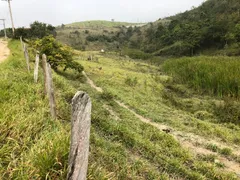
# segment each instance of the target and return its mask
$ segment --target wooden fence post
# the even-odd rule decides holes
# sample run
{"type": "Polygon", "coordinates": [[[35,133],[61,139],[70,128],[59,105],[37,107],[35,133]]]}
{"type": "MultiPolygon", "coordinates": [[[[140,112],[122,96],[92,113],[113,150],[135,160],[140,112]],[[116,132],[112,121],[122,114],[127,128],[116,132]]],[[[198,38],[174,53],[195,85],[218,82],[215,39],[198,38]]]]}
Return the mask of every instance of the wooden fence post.
{"type": "Polygon", "coordinates": [[[69,158],[69,162],[67,180],[86,180],[88,166],[89,146],[90,133],[91,117],[91,101],[89,95],[84,92],[79,91],[75,95],[72,100],[72,114],[71,135],[71,142],[69,158]]]}
{"type": "Polygon", "coordinates": [[[43,62],[44,78],[45,90],[49,100],[49,103],[51,115],[53,119],[56,119],[56,104],[55,100],[53,84],[52,75],[51,67],[49,63],[47,63],[47,60],[46,55],[43,55],[43,62]]]}
{"type": "Polygon", "coordinates": [[[48,62],[47,65],[47,77],[48,95],[49,99],[50,111],[53,119],[56,119],[56,105],[54,91],[52,76],[52,73],[51,66],[48,62]]]}
{"type": "Polygon", "coordinates": [[[23,46],[24,44],[24,54],[26,61],[28,72],[30,72],[29,58],[28,51],[26,46],[24,42],[23,46]]]}
{"type": "Polygon", "coordinates": [[[38,81],[38,75],[39,61],[39,54],[37,51],[35,62],[34,75],[34,82],[37,83],[38,81]]]}
{"type": "Polygon", "coordinates": [[[44,92],[46,96],[47,94],[47,88],[48,90],[47,85],[47,79],[46,81],[47,77],[47,68],[46,70],[47,66],[47,58],[45,54],[43,54],[42,57],[42,65],[44,76],[44,92]]]}
{"type": "Polygon", "coordinates": [[[24,47],[22,39],[22,36],[20,36],[21,47],[24,53],[24,47]]]}

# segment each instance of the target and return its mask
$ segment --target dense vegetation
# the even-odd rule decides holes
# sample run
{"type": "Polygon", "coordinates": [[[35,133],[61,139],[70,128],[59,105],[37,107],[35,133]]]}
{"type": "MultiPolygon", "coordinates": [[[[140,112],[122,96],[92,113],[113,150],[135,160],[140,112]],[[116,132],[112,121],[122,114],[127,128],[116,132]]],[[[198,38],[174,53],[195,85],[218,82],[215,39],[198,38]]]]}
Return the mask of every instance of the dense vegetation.
{"type": "Polygon", "coordinates": [[[199,56],[201,57],[189,58],[182,58],[175,60],[169,60],[164,63],[163,68],[168,73],[172,74],[177,82],[186,83],[190,84],[194,88],[198,90],[202,90],[211,94],[216,95],[221,97],[226,96],[231,97],[235,97],[240,98],[240,58],[218,57],[207,57],[199,56]]]}
{"type": "Polygon", "coordinates": [[[239,45],[240,47],[240,2],[237,0],[208,0],[198,7],[194,7],[190,10],[180,14],[153,22],[141,27],[136,24],[127,27],[125,24],[118,24],[111,22],[101,22],[96,21],[79,23],[63,26],[58,28],[59,33],[58,38],[62,41],[71,45],[79,49],[98,50],[102,48],[106,48],[112,50],[117,50],[117,47],[136,49],[158,56],[184,56],[182,55],[192,56],[198,54],[217,54],[234,56],[232,55],[240,55],[239,45]],[[69,39],[63,38],[68,35],[69,39]],[[77,29],[78,33],[74,33],[77,29]]]}
{"type": "Polygon", "coordinates": [[[186,55],[193,55],[201,52],[209,48],[212,48],[216,50],[225,49],[225,53],[228,55],[240,55],[239,46],[240,40],[239,36],[240,32],[240,2],[237,0],[208,0],[198,7],[180,14],[161,20],[149,24],[144,34],[144,38],[140,36],[138,37],[144,39],[140,47],[144,51],[153,53],[156,55],[173,55],[177,56],[186,55]]]}
{"type": "Polygon", "coordinates": [[[65,25],[57,27],[57,39],[79,50],[98,50],[104,49],[110,51],[119,51],[119,49],[124,47],[123,43],[128,40],[132,34],[133,28],[135,26],[141,26],[145,24],[119,22],[101,21],[87,21],[85,22],[81,22],[65,25]]]}
{"type": "Polygon", "coordinates": [[[50,64],[53,69],[56,70],[59,66],[64,68],[64,71],[68,69],[69,68],[74,69],[79,73],[81,73],[83,69],[83,67],[78,63],[74,61],[73,60],[73,50],[68,46],[64,45],[59,42],[52,36],[45,36],[44,38],[36,40],[31,43],[31,45],[34,49],[39,51],[40,54],[44,54],[47,55],[47,60],[50,64]]]}
{"type": "MultiPolygon", "coordinates": [[[[44,23],[36,21],[31,24],[30,23],[30,28],[23,28],[25,27],[17,28],[15,30],[14,38],[13,36],[12,29],[10,28],[6,29],[8,39],[9,38],[13,38],[18,39],[21,37],[24,39],[31,39],[42,38],[46,36],[51,35],[56,36],[56,32],[55,27],[49,24],[44,23]]],[[[4,32],[2,29],[0,32],[0,37],[4,37],[4,32]]]]}
{"type": "MultiPolygon", "coordinates": [[[[8,28],[8,37],[11,37],[18,40],[21,36],[23,40],[29,44],[33,56],[35,56],[37,50],[40,54],[40,56],[43,54],[47,55],[47,60],[50,64],[53,69],[57,71],[58,67],[63,67],[64,71],[70,68],[75,70],[79,73],[81,73],[83,69],[83,68],[80,64],[73,61],[73,53],[74,55],[72,48],[59,42],[55,39],[56,33],[55,27],[49,24],[46,24],[41,22],[35,21],[34,23],[30,24],[30,28],[19,28],[15,29],[15,32],[14,37],[12,37],[12,30],[8,28]]],[[[0,32],[0,37],[4,35],[0,32]]]]}

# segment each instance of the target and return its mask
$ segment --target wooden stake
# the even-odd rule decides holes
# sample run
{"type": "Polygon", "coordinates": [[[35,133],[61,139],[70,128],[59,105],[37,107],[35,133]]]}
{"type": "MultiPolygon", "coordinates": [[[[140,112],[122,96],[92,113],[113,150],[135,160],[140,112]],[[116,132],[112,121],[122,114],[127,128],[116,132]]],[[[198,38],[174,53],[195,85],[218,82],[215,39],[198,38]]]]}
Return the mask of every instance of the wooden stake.
{"type": "Polygon", "coordinates": [[[37,83],[38,81],[38,75],[39,61],[39,55],[37,51],[35,62],[34,75],[34,82],[37,83]]]}
{"type": "Polygon", "coordinates": [[[23,53],[24,51],[24,45],[22,40],[22,36],[20,36],[21,48],[22,46],[23,53]]]}
{"type": "Polygon", "coordinates": [[[52,73],[51,66],[48,62],[47,65],[47,81],[48,93],[49,103],[51,115],[53,119],[56,119],[56,105],[54,91],[52,76],[52,73]]]}
{"type": "Polygon", "coordinates": [[[78,91],[80,92],[77,92],[72,100],[72,114],[71,135],[71,142],[69,158],[69,162],[67,180],[86,180],[88,166],[89,146],[90,133],[91,117],[91,101],[89,95],[84,92],[78,91]]]}
{"type": "Polygon", "coordinates": [[[44,76],[44,92],[46,96],[47,94],[47,88],[48,90],[47,85],[47,58],[45,54],[43,54],[42,57],[42,65],[44,76]]]}
{"type": "Polygon", "coordinates": [[[24,42],[24,54],[26,61],[28,72],[30,72],[29,58],[27,47],[24,42]]]}
{"type": "Polygon", "coordinates": [[[44,79],[45,94],[46,94],[49,100],[49,103],[51,115],[53,119],[56,119],[56,105],[54,93],[53,83],[52,76],[51,67],[49,63],[47,63],[47,58],[45,54],[43,54],[42,59],[43,63],[44,79]]]}

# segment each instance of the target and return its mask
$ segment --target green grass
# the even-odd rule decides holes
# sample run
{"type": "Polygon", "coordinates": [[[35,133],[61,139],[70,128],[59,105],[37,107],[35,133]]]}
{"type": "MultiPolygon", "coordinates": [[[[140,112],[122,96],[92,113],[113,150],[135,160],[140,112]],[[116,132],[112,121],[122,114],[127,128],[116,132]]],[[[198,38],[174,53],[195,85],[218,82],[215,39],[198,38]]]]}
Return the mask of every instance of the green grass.
{"type": "Polygon", "coordinates": [[[94,20],[90,21],[76,22],[74,23],[65,25],[68,27],[86,28],[95,28],[108,27],[125,26],[132,26],[141,24],[142,23],[137,23],[121,22],[116,22],[100,20],[94,20]]]}
{"type": "Polygon", "coordinates": [[[163,66],[163,70],[174,76],[176,80],[190,85],[194,88],[200,91],[200,90],[208,92],[208,93],[222,97],[225,96],[236,97],[238,98],[240,94],[240,88],[239,90],[240,84],[240,59],[236,57],[232,57],[234,58],[220,56],[218,57],[211,57],[199,56],[201,57],[187,58],[182,58],[174,60],[174,59],[166,61],[163,66]]]}
{"type": "MultiPolygon", "coordinates": [[[[77,90],[82,90],[87,92],[90,96],[93,104],[92,111],[92,119],[88,179],[97,179],[101,180],[110,179],[180,179],[237,179],[234,175],[225,172],[217,167],[191,155],[188,151],[184,150],[174,138],[155,128],[140,121],[133,115],[113,101],[113,96],[115,99],[115,93],[98,93],[90,87],[84,82],[84,78],[76,77],[73,71],[53,73],[57,104],[57,120],[51,120],[47,99],[43,97],[43,85],[42,72],[40,69],[40,80],[38,84],[33,83],[33,74],[27,72],[25,63],[19,42],[15,41],[10,41],[9,46],[12,52],[7,61],[0,65],[0,106],[1,110],[0,123],[1,132],[0,137],[0,179],[64,179],[66,178],[70,136],[70,107],[71,99],[77,90]],[[111,116],[109,112],[104,108],[104,104],[108,104],[120,119],[118,120],[111,116]]],[[[128,68],[134,70],[136,76],[139,69],[142,73],[148,71],[148,66],[137,65],[138,69],[128,66],[128,68]]],[[[138,81],[140,84],[141,80],[137,75],[138,81]]],[[[123,85],[129,88],[133,88],[125,84],[123,85]]],[[[119,64],[111,64],[117,67],[119,64]]],[[[81,63],[86,65],[86,61],[81,63]]],[[[123,78],[121,82],[125,83],[123,78]]]]}
{"type": "MultiPolygon", "coordinates": [[[[219,124],[218,117],[214,113],[214,103],[218,102],[219,100],[213,98],[194,95],[191,94],[187,95],[189,92],[180,86],[176,89],[183,95],[175,99],[180,106],[179,108],[167,103],[164,96],[166,93],[166,83],[172,83],[172,78],[163,74],[158,67],[147,64],[125,59],[111,58],[99,56],[99,62],[81,61],[87,73],[93,81],[105,91],[110,93],[118,99],[128,105],[129,107],[145,117],[152,119],[153,121],[169,125],[175,128],[175,129],[193,133],[204,136],[208,138],[216,138],[228,143],[240,144],[240,127],[229,123],[219,124]],[[129,79],[137,83],[134,87],[125,81],[129,79]],[[204,121],[199,116],[200,112],[204,112],[204,121]],[[98,69],[102,66],[102,70],[98,69]]],[[[167,94],[172,93],[167,88],[167,94]]]]}

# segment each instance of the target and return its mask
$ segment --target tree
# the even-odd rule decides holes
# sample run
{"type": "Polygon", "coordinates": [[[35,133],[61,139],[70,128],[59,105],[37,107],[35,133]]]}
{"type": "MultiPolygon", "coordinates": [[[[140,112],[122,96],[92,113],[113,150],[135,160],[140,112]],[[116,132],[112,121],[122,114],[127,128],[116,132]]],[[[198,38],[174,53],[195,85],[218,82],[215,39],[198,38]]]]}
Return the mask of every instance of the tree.
{"type": "Polygon", "coordinates": [[[53,69],[56,70],[57,70],[59,66],[64,68],[64,71],[68,69],[69,68],[74,69],[80,73],[83,71],[83,67],[78,63],[73,61],[73,51],[69,46],[63,45],[56,40],[52,35],[42,38],[37,40],[32,43],[34,48],[41,52],[39,53],[42,54],[46,54],[48,58],[48,61],[53,69]]]}
{"type": "Polygon", "coordinates": [[[49,24],[47,26],[47,24],[36,21],[34,23],[30,24],[30,29],[31,29],[30,33],[30,37],[35,38],[42,38],[46,36],[51,35],[56,36],[56,32],[55,27],[49,24]]]}

